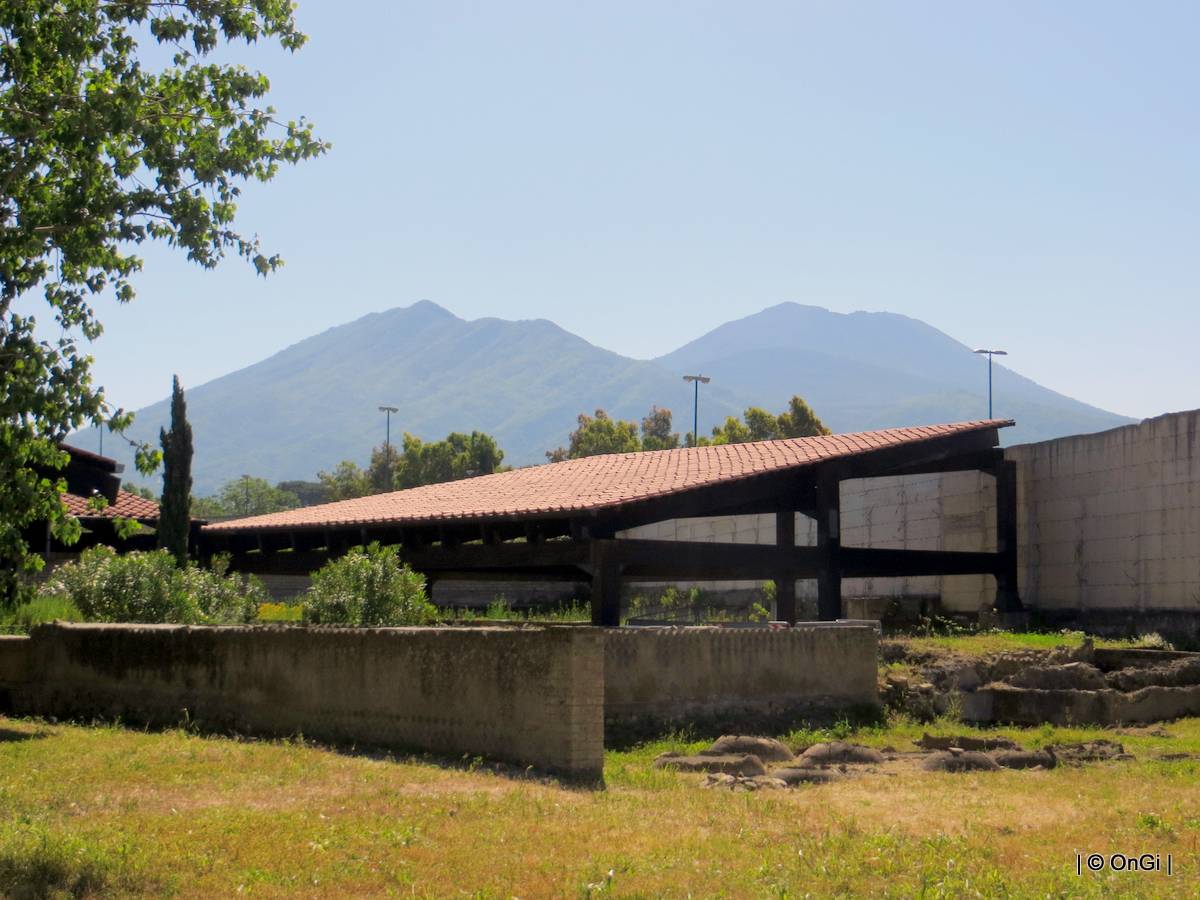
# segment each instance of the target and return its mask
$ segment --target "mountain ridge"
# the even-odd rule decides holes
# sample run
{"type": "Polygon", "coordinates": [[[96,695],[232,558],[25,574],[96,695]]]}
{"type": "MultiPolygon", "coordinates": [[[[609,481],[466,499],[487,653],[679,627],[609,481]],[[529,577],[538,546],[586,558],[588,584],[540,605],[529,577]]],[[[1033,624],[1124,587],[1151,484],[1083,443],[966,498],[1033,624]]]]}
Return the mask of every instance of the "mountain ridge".
{"type": "MultiPolygon", "coordinates": [[[[699,367],[715,380],[701,391],[701,432],[752,405],[778,410],[799,393],[835,431],[981,418],[985,404],[983,362],[963,345],[922,321],[891,313],[836,314],[818,307],[787,302],[727,323],[657,359],[639,360],[596,346],[547,319],[462,318],[427,299],[409,306],[374,312],[307,337],[248,366],[186,390],[196,449],[193,471],[195,493],[209,494],[226,481],[247,473],[278,481],[312,478],[347,458],[363,463],[383,438],[382,403],[400,407],[392,419],[394,441],[405,431],[436,440],[453,431],[483,430],[496,436],[511,465],[543,462],[545,451],[565,443],[579,413],[602,408],[619,418],[640,419],[652,405],[673,409],[678,431],[690,431],[692,392],[680,376],[699,367]],[[900,339],[925,349],[907,358],[893,350],[900,339]]],[[[1112,427],[1132,421],[1067,398],[998,366],[997,397],[1002,385],[1013,393],[995,407],[998,416],[1017,418],[1020,440],[1112,427]]],[[[166,399],[139,410],[128,436],[153,443],[169,412],[166,399]]]]}

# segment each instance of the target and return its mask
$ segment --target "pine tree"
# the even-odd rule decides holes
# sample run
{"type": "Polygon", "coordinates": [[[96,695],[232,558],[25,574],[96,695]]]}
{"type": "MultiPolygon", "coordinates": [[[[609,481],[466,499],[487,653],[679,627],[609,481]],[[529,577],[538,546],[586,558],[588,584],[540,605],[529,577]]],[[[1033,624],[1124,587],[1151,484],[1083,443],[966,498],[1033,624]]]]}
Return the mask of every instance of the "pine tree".
{"type": "Polygon", "coordinates": [[[188,558],[188,544],[190,525],[191,463],[193,455],[192,432],[186,417],[186,403],[179,379],[175,375],[173,382],[170,431],[160,430],[160,442],[163,454],[163,491],[160,503],[158,527],[158,546],[171,551],[180,566],[186,565],[188,558]]]}

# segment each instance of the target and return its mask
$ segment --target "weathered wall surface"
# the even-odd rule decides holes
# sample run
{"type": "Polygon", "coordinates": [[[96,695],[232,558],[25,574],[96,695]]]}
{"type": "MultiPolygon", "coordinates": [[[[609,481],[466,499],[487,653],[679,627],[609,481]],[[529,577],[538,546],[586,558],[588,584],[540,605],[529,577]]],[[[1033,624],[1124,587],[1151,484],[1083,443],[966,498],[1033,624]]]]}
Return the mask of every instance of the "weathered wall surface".
{"type": "Polygon", "coordinates": [[[1018,464],[1019,570],[1021,594],[1028,604],[1045,611],[1200,611],[1200,410],[1167,415],[1106,432],[1008,448],[1005,455],[1018,464]]]}
{"type": "Polygon", "coordinates": [[[717,721],[729,723],[763,721],[877,705],[877,636],[874,628],[859,626],[813,626],[775,631],[761,628],[731,629],[701,627],[610,630],[606,636],[604,686],[606,727],[610,733],[649,731],[676,723],[717,721]]]}
{"type": "Polygon", "coordinates": [[[0,695],[15,713],[63,716],[118,716],[148,723],[177,724],[186,715],[203,725],[261,735],[303,734],[331,741],[486,756],[587,778],[600,778],[603,764],[603,633],[590,629],[433,629],[190,628],[182,626],[50,625],[37,627],[30,638],[0,643],[0,695]]]}

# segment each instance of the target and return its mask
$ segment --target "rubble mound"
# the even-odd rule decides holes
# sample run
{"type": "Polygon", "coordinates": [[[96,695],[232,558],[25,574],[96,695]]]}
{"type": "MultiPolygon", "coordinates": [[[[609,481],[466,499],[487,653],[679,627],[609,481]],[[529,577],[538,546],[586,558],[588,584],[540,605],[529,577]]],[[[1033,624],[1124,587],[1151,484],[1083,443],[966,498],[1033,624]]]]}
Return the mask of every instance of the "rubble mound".
{"type": "Polygon", "coordinates": [[[922,768],[927,771],[958,773],[976,771],[996,771],[1000,769],[999,764],[985,753],[974,751],[966,751],[951,750],[932,754],[922,762],[922,768]]]}
{"type": "Polygon", "coordinates": [[[839,773],[826,769],[814,767],[786,767],[773,770],[769,777],[781,780],[785,785],[790,787],[802,784],[818,784],[827,783],[838,780],[842,777],[839,773]]]}
{"type": "Polygon", "coordinates": [[[1055,754],[1050,750],[1027,751],[1019,750],[1002,750],[991,754],[991,758],[1001,767],[1011,769],[1022,769],[1037,768],[1052,769],[1057,766],[1057,760],[1055,754]]]}
{"type": "Polygon", "coordinates": [[[865,746],[839,741],[813,744],[798,757],[803,766],[826,766],[844,764],[878,764],[884,762],[883,754],[879,751],[865,746]]]}
{"type": "Polygon", "coordinates": [[[1091,762],[1115,760],[1130,760],[1134,758],[1125,751],[1123,745],[1104,739],[1098,739],[1093,741],[1065,744],[1055,744],[1048,748],[1061,763],[1075,765],[1091,762]]]}
{"type": "Polygon", "coordinates": [[[698,755],[685,755],[672,752],[661,754],[654,762],[654,768],[670,768],[685,772],[703,772],[747,776],[758,776],[767,774],[766,767],[760,758],[752,754],[698,755]]]}
{"type": "Polygon", "coordinates": [[[930,735],[926,732],[915,744],[925,750],[945,751],[955,748],[964,750],[988,752],[998,750],[1022,750],[1021,746],[1014,741],[1003,737],[976,737],[964,735],[956,735],[943,737],[930,735]]]}
{"type": "Polygon", "coordinates": [[[714,773],[707,776],[701,786],[708,789],[717,788],[722,788],[734,791],[756,791],[762,789],[785,789],[789,785],[781,779],[770,776],[742,776],[720,773],[714,773]]]}
{"type": "Polygon", "coordinates": [[[793,759],[793,752],[780,741],[772,738],[741,735],[723,735],[708,748],[700,752],[702,756],[740,754],[752,754],[765,763],[789,761],[793,759]]]}

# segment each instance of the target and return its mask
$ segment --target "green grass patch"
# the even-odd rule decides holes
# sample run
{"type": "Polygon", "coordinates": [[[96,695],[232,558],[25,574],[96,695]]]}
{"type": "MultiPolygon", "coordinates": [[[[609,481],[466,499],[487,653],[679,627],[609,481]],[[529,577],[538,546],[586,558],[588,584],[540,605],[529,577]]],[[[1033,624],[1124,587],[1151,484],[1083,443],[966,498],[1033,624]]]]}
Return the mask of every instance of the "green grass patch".
{"type": "Polygon", "coordinates": [[[43,597],[39,596],[26,603],[20,605],[0,617],[0,633],[13,634],[26,634],[37,624],[56,621],[78,622],[83,620],[82,614],[70,600],[64,597],[43,597]]]}

